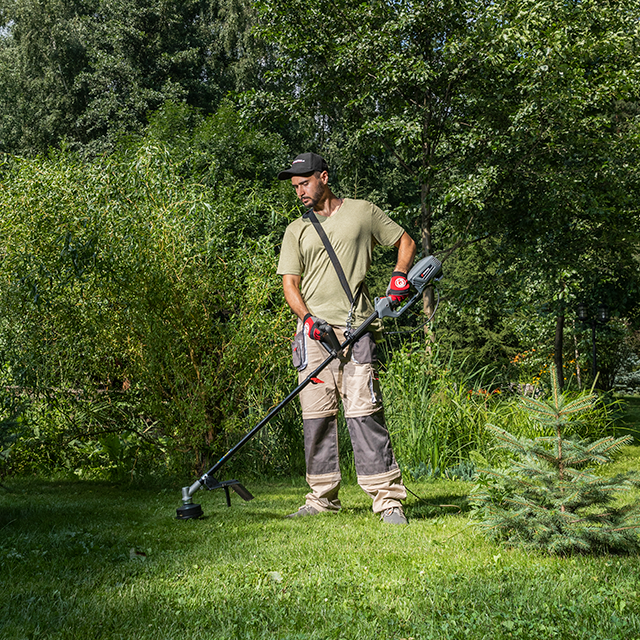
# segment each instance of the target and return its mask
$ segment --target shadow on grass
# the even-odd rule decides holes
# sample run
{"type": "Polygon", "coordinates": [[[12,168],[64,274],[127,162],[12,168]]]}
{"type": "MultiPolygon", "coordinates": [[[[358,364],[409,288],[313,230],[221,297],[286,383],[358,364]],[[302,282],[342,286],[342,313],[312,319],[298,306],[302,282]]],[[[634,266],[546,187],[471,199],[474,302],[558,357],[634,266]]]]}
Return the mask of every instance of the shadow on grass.
{"type": "MultiPolygon", "coordinates": [[[[146,523],[176,523],[178,532],[181,526],[188,530],[190,520],[179,521],[176,517],[176,509],[181,505],[179,493],[170,489],[159,492],[120,486],[109,483],[61,482],[30,482],[13,493],[0,492],[0,529],[5,535],[40,534],[45,535],[54,530],[79,529],[103,537],[118,528],[117,534],[112,537],[126,539],[146,523]]],[[[251,489],[256,499],[245,503],[236,493],[231,494],[232,507],[227,507],[224,491],[202,491],[194,496],[194,502],[201,504],[204,514],[196,528],[203,531],[223,526],[255,528],[280,522],[297,521],[285,518],[304,502],[304,488],[287,483],[257,484],[251,489]]],[[[405,503],[405,511],[408,517],[415,520],[428,520],[448,515],[459,515],[470,510],[466,497],[445,488],[439,495],[419,496],[411,491],[405,503]]],[[[355,485],[346,487],[340,519],[352,517],[366,519],[373,516],[369,499],[355,485]]],[[[433,487],[425,490],[433,494],[433,487]]]]}
{"type": "Polygon", "coordinates": [[[425,498],[415,497],[415,493],[413,500],[405,505],[405,511],[408,517],[415,519],[427,519],[440,517],[444,515],[459,515],[470,511],[470,507],[467,496],[453,495],[438,496],[433,498],[425,498]]]}
{"type": "MultiPolygon", "coordinates": [[[[470,507],[467,496],[451,495],[440,496],[426,499],[414,497],[410,494],[404,504],[404,511],[408,518],[416,520],[434,519],[446,515],[459,515],[470,511],[470,507]]],[[[343,507],[343,513],[346,515],[366,516],[371,514],[371,506],[363,506],[343,507]]]]}

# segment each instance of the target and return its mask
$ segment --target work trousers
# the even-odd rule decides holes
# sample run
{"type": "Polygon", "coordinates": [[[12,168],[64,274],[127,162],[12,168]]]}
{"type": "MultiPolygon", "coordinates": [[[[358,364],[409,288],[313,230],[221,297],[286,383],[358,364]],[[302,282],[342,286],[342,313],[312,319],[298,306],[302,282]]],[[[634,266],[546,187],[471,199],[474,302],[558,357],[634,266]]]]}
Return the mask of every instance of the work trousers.
{"type": "MultiPolygon", "coordinates": [[[[303,417],[306,469],[306,479],[312,491],[306,495],[306,503],[321,511],[336,511],[341,508],[338,496],[341,479],[338,452],[337,415],[341,399],[353,449],[358,484],[373,499],[372,510],[377,513],[401,505],[400,501],[406,498],[406,490],[402,483],[401,473],[394,456],[385,422],[382,401],[376,369],[375,341],[370,333],[366,335],[331,362],[318,376],[317,380],[301,391],[300,396],[303,417]]],[[[297,349],[304,352],[297,359],[300,382],[329,356],[319,342],[305,337],[301,338],[299,333],[297,349]]],[[[342,328],[333,327],[341,344],[345,340],[342,328]]]]}

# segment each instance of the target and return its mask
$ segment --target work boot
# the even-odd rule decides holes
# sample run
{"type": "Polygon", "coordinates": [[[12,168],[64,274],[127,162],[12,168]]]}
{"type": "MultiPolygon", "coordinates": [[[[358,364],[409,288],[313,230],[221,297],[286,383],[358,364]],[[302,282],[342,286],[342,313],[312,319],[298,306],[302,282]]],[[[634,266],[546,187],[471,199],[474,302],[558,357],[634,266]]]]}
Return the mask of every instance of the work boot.
{"type": "Polygon", "coordinates": [[[320,511],[310,505],[306,504],[302,506],[295,512],[286,516],[288,518],[292,518],[306,516],[316,515],[320,513],[320,511]]]}
{"type": "Polygon", "coordinates": [[[384,522],[390,524],[407,525],[408,521],[403,512],[402,507],[398,506],[389,508],[382,512],[380,520],[384,522]]]}

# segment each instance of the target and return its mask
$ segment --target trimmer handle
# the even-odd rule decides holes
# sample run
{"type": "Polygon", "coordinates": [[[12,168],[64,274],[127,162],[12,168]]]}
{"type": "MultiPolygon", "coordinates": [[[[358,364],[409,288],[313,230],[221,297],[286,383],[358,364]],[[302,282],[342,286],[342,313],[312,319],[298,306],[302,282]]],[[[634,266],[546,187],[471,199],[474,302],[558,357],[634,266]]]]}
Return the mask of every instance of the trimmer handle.
{"type": "Polygon", "coordinates": [[[341,351],[341,346],[339,341],[333,329],[330,325],[326,324],[326,330],[322,332],[322,337],[319,339],[324,348],[330,353],[335,353],[336,355],[341,351]]]}
{"type": "Polygon", "coordinates": [[[392,307],[392,301],[390,297],[378,298],[375,299],[375,308],[379,318],[388,317],[398,318],[412,305],[432,280],[438,279],[441,274],[442,263],[433,256],[426,256],[417,263],[409,272],[407,279],[416,290],[417,292],[409,301],[396,311],[392,307]]]}

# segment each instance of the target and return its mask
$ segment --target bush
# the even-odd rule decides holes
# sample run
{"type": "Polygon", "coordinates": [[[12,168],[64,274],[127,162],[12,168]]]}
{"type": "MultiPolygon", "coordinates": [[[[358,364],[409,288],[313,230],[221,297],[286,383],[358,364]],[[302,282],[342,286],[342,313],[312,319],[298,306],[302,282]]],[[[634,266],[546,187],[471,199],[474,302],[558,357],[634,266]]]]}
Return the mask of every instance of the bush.
{"type": "MultiPolygon", "coordinates": [[[[0,169],[3,214],[0,232],[12,241],[1,249],[0,344],[9,402],[1,419],[11,420],[9,405],[22,405],[27,432],[15,445],[7,470],[35,471],[45,466],[125,476],[145,467],[183,468],[202,469],[231,445],[257,414],[282,398],[296,378],[286,356],[293,325],[275,273],[277,246],[292,209],[292,197],[278,182],[257,187],[245,175],[251,165],[264,170],[266,156],[274,163],[283,149],[277,140],[249,130],[225,107],[211,123],[204,121],[198,131],[201,151],[196,174],[187,172],[182,146],[152,135],[109,156],[86,164],[65,151],[34,160],[5,157],[0,169]],[[212,179],[221,158],[205,154],[207,126],[215,137],[226,126],[225,158],[243,145],[243,176],[231,181],[232,167],[227,167],[224,180],[212,179]]],[[[288,413],[256,440],[250,459],[256,472],[281,470],[282,462],[274,464],[260,453],[299,438],[288,413]]]]}
{"type": "Polygon", "coordinates": [[[595,467],[610,463],[614,454],[624,445],[633,441],[629,435],[617,439],[609,435],[592,442],[565,435],[566,425],[576,417],[589,411],[597,397],[592,394],[584,394],[570,401],[559,392],[555,371],[551,370],[552,392],[548,401],[522,397],[523,405],[535,421],[554,431],[554,435],[537,437],[532,440],[518,437],[495,425],[487,425],[502,447],[514,454],[515,460],[505,469],[481,469],[471,497],[478,525],[489,537],[508,543],[558,554],[573,552],[637,551],[640,547],[637,531],[640,526],[640,510],[637,505],[624,507],[615,506],[616,496],[640,484],[637,474],[621,474],[614,477],[603,477],[595,474],[595,467]]]}

